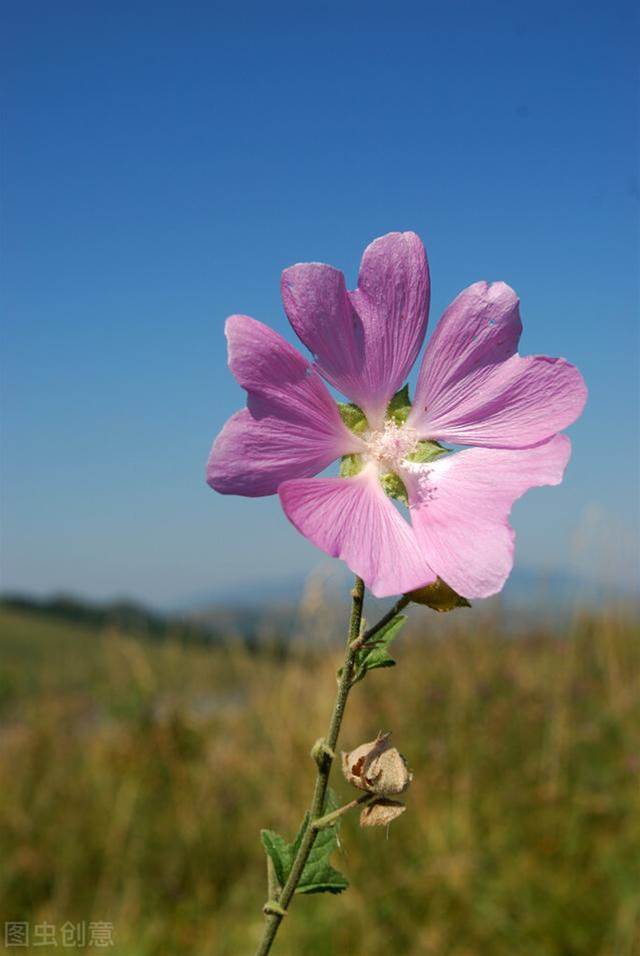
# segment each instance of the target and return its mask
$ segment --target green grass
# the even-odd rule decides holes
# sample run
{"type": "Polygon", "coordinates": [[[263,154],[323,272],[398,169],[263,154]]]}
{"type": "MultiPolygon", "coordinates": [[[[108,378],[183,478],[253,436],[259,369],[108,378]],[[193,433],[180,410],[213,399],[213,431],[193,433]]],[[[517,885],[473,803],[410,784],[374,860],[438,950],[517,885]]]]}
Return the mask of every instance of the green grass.
{"type": "MultiPolygon", "coordinates": [[[[356,819],[346,819],[335,864],[350,878],[351,888],[339,897],[297,897],[273,952],[279,956],[631,956],[640,954],[640,651],[637,622],[614,611],[576,619],[564,634],[533,633],[511,640],[473,610],[442,620],[416,607],[409,630],[393,646],[398,668],[371,673],[353,692],[340,742],[349,749],[389,728],[415,773],[406,813],[388,830],[359,831],[356,819]]],[[[314,773],[308,746],[323,733],[334,690],[338,648],[297,643],[284,661],[268,650],[254,656],[237,646],[216,649],[149,643],[5,612],[0,618],[0,928],[5,920],[114,922],[115,953],[125,956],[250,956],[262,930],[261,906],[266,896],[265,863],[257,832],[265,825],[292,837],[309,797],[314,773]]],[[[353,794],[337,776],[333,782],[345,801],[353,794]]],[[[62,951],[33,946],[33,953],[62,951]]]]}

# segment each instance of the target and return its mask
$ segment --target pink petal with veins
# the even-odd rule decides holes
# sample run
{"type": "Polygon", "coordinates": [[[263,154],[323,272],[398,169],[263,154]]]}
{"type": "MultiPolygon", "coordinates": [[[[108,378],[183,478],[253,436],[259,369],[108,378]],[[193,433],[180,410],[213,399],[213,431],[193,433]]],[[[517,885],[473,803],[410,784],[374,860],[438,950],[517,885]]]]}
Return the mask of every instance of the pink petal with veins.
{"type": "Polygon", "coordinates": [[[411,517],[416,537],[429,564],[439,576],[459,594],[468,598],[485,598],[500,591],[512,568],[515,533],[507,521],[514,501],[534,486],[560,484],[572,448],[567,436],[559,435],[534,448],[511,450],[473,448],[449,455],[430,464],[407,464],[401,473],[408,491],[411,517]]]}
{"type": "Polygon", "coordinates": [[[376,597],[384,597],[404,592],[434,581],[435,576],[418,544],[413,530],[385,494],[379,482],[375,468],[369,465],[356,476],[349,478],[321,478],[287,481],[280,486],[279,495],[286,515],[298,530],[314,544],[329,555],[343,559],[354,573],[360,576],[376,597]]]}
{"type": "Polygon", "coordinates": [[[238,381],[248,392],[248,407],[230,418],[214,443],[207,465],[207,482],[220,493],[256,496],[276,493],[279,483],[289,478],[312,476],[322,470],[338,457],[363,449],[362,441],[345,427],[334,402],[319,375],[293,346],[268,327],[246,316],[233,316],[225,323],[229,346],[229,364],[238,381]]]}
{"type": "Polygon", "coordinates": [[[587,397],[587,390],[580,372],[565,360],[540,356],[519,357],[516,352],[521,326],[517,296],[505,283],[488,284],[480,282],[470,287],[459,295],[444,313],[425,351],[409,422],[423,437],[443,440],[455,444],[513,448],[532,446],[546,440],[575,421],[582,411],[587,397]]]}
{"type": "Polygon", "coordinates": [[[427,325],[430,284],[427,260],[421,240],[413,233],[391,233],[376,240],[368,246],[363,255],[357,289],[348,293],[342,273],[330,266],[317,263],[297,264],[285,270],[282,277],[282,296],[286,312],[295,331],[314,356],[318,370],[335,387],[364,410],[373,428],[381,426],[389,400],[404,382],[422,345],[427,325]]]}

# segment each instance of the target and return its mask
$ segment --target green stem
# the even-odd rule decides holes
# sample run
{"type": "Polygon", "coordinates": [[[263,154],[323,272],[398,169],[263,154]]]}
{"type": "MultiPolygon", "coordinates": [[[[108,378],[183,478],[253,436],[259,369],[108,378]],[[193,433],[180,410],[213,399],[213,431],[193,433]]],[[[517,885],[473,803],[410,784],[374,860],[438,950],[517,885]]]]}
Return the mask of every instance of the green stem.
{"type": "MultiPolygon", "coordinates": [[[[352,603],[349,629],[342,672],[338,684],[338,688],[333,710],[324,744],[317,757],[318,770],[310,810],[310,819],[314,821],[321,816],[324,805],[333,758],[350,686],[355,657],[359,644],[364,596],[364,582],[357,577],[352,592],[352,603]]],[[[308,826],[285,884],[281,891],[278,901],[283,910],[287,910],[299,881],[318,832],[313,826],[308,826]]],[[[263,938],[255,956],[267,956],[270,950],[283,917],[281,913],[270,913],[267,917],[263,938]]]]}
{"type": "Polygon", "coordinates": [[[358,646],[361,646],[367,643],[400,612],[411,602],[411,598],[407,595],[403,595],[385,615],[373,626],[363,634],[358,646]]]}
{"type": "Polygon", "coordinates": [[[320,828],[317,823],[327,826],[327,817],[339,816],[348,809],[368,799],[370,795],[366,794],[332,814],[321,816],[325,803],[330,773],[335,755],[335,751],[346,704],[351,686],[356,654],[360,647],[371,639],[401,610],[411,601],[405,595],[368,631],[361,633],[365,587],[363,580],[357,577],[352,592],[352,603],[348,635],[343,666],[339,677],[337,694],[327,733],[322,746],[314,751],[318,769],[312,800],[309,810],[311,825],[307,827],[287,879],[277,900],[279,913],[268,909],[263,938],[254,956],[268,956],[280,925],[289,906],[320,828]]]}
{"type": "Polygon", "coordinates": [[[377,795],[373,793],[366,792],[359,797],[353,800],[339,808],[315,820],[312,825],[316,831],[329,827],[338,819],[347,812],[361,805],[372,801],[377,795]]]}
{"type": "Polygon", "coordinates": [[[272,859],[267,853],[267,873],[268,895],[269,901],[274,902],[278,902],[280,893],[280,888],[272,859]]]}

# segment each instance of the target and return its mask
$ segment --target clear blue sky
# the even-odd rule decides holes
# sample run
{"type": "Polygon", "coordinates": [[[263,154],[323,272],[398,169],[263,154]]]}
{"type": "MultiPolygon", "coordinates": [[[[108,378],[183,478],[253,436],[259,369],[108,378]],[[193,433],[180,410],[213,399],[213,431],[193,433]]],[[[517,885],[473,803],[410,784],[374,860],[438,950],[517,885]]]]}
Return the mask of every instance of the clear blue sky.
{"type": "Polygon", "coordinates": [[[373,237],[392,230],[415,229],[426,242],[432,273],[431,328],[455,293],[477,279],[504,279],[520,293],[525,329],[521,351],[565,356],[582,369],[591,391],[587,412],[571,431],[575,453],[563,487],[533,492],[514,509],[522,567],[567,568],[577,557],[593,575],[629,567],[637,551],[638,489],[638,22],[631,2],[361,4],[230,4],[179,2],[46,2],[3,3],[2,54],[4,70],[2,585],[41,592],[64,588],[97,598],[124,593],[164,604],[195,593],[284,578],[323,559],[282,516],[276,499],[219,498],[204,485],[204,464],[213,436],[244,396],[226,368],[223,321],[231,312],[242,311],[270,324],[293,340],[279,301],[279,272],[296,261],[321,260],[342,267],[353,286],[361,251],[373,237]]]}

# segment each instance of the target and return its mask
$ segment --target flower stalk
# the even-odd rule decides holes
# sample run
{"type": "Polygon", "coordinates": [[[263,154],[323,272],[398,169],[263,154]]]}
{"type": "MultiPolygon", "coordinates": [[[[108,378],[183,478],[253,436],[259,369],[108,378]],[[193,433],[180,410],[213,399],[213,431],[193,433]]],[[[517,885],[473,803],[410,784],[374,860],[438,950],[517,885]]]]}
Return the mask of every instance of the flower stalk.
{"type": "Polygon", "coordinates": [[[376,794],[370,793],[363,793],[360,797],[356,798],[339,808],[315,820],[312,825],[316,831],[333,825],[339,818],[352,809],[370,802],[376,798],[376,794]]]}
{"type": "Polygon", "coordinates": [[[310,825],[306,829],[285,884],[278,893],[274,892],[271,879],[269,888],[270,898],[264,908],[266,920],[263,936],[255,956],[267,956],[270,952],[280,925],[288,909],[319,831],[331,825],[348,810],[367,803],[374,797],[367,793],[334,812],[322,816],[337,743],[348,697],[352,686],[357,655],[359,650],[373,639],[411,601],[407,595],[401,597],[390,611],[368,630],[363,631],[362,627],[365,586],[362,578],[356,577],[352,593],[352,602],[344,662],[339,673],[337,693],[326,736],[314,746],[312,753],[318,769],[312,798],[309,810],[310,825]]]}

